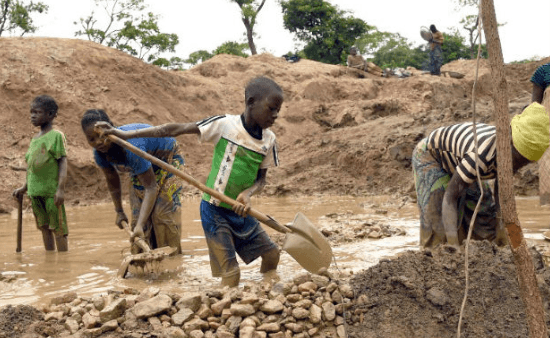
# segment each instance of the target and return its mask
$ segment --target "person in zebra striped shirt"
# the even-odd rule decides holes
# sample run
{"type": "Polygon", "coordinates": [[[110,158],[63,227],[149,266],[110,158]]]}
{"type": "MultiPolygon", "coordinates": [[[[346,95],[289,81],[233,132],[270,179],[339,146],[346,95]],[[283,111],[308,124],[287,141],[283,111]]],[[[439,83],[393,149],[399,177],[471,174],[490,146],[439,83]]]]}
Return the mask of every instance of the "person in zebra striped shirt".
{"type": "MultiPolygon", "coordinates": [[[[477,182],[475,141],[473,123],[464,123],[435,129],[428,137],[420,141],[413,152],[412,163],[420,215],[420,246],[431,247],[445,243],[458,247],[466,237],[473,212],[481,194],[481,190],[477,182]]],[[[495,182],[494,194],[487,182],[497,177],[496,149],[496,127],[478,122],[475,127],[477,132],[479,167],[479,178],[483,180],[484,192],[481,209],[477,216],[473,234],[474,239],[489,239],[501,244],[506,244],[506,235],[501,225],[497,224],[496,216],[499,208],[498,201],[498,187],[495,182]]],[[[548,115],[543,106],[537,103],[532,103],[520,114],[514,117],[511,122],[513,171],[515,172],[530,162],[539,160],[550,143],[550,123],[548,115]]]]}

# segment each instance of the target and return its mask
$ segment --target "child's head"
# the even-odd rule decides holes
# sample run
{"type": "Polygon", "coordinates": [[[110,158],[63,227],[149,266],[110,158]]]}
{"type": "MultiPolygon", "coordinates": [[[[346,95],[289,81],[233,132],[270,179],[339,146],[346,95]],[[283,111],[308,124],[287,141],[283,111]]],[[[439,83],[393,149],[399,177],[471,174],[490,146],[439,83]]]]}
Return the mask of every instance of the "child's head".
{"type": "Polygon", "coordinates": [[[46,95],[42,95],[35,97],[31,103],[30,109],[31,117],[31,123],[36,126],[41,126],[45,124],[51,123],[53,119],[57,116],[58,106],[54,99],[50,96],[46,95]]]}
{"type": "Polygon", "coordinates": [[[100,137],[99,133],[94,129],[96,122],[103,121],[113,125],[107,114],[104,110],[98,109],[91,109],[86,111],[81,120],[82,129],[85,135],[90,146],[101,152],[107,152],[110,148],[112,144],[108,138],[104,137],[100,137]]]}
{"type": "Polygon", "coordinates": [[[258,77],[251,80],[247,85],[245,89],[245,97],[246,109],[245,113],[250,117],[252,122],[263,129],[269,128],[274,122],[277,117],[283,102],[283,92],[277,83],[270,79],[265,77],[258,77]]]}
{"type": "Polygon", "coordinates": [[[433,33],[437,32],[437,30],[435,26],[436,25],[431,24],[433,25],[429,25],[431,26],[429,27],[431,32],[433,33]]]}
{"type": "Polygon", "coordinates": [[[350,54],[352,55],[356,55],[358,50],[357,51],[357,47],[353,46],[350,48],[350,54]]]}

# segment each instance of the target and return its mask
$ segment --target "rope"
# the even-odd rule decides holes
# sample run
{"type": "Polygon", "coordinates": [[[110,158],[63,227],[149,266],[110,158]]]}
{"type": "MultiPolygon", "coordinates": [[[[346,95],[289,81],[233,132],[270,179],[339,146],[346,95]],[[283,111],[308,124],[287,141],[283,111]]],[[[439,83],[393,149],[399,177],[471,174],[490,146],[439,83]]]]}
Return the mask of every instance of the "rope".
{"type": "Polygon", "coordinates": [[[476,99],[475,91],[478,79],[479,63],[481,52],[481,42],[482,38],[481,31],[482,24],[481,17],[481,8],[479,5],[478,16],[479,21],[478,30],[479,38],[478,49],[475,77],[472,92],[473,123],[475,154],[475,165],[477,180],[477,182],[480,188],[480,196],[471,220],[465,245],[465,290],[460,312],[457,333],[457,338],[460,338],[461,334],[461,328],[464,311],[469,289],[469,245],[475,222],[483,198],[484,192],[483,187],[479,173],[479,165],[478,142],[476,123],[476,108],[475,97],[476,99]]]}

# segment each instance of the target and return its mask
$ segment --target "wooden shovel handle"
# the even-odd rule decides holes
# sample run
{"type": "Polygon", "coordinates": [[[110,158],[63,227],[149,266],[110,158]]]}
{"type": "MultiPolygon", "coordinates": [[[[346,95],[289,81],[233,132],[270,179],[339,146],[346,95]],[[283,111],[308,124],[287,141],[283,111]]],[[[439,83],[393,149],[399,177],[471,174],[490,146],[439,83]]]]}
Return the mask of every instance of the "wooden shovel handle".
{"type": "Polygon", "coordinates": [[[22,251],[22,225],[23,221],[22,214],[23,202],[23,198],[17,198],[18,207],[17,222],[17,243],[16,252],[19,253],[22,251]]]}
{"type": "MultiPolygon", "coordinates": [[[[137,237],[135,238],[134,239],[134,243],[140,247],[144,252],[148,252],[152,250],[150,248],[149,246],[145,241],[143,238],[137,237]]],[[[122,221],[127,225],[123,225],[123,228],[130,237],[134,234],[133,233],[128,224],[126,221],[122,221]]]]}
{"type": "MultiPolygon", "coordinates": [[[[213,196],[223,202],[233,206],[240,204],[238,202],[223,194],[203,184],[184,172],[177,169],[163,161],[147,153],[114,135],[106,135],[113,142],[141,157],[149,161],[159,167],[181,178],[190,184],[202,191],[213,196]]],[[[292,232],[289,228],[279,223],[271,217],[262,213],[259,211],[251,208],[248,213],[249,214],[257,219],[264,224],[279,232],[286,233],[292,232]]]]}

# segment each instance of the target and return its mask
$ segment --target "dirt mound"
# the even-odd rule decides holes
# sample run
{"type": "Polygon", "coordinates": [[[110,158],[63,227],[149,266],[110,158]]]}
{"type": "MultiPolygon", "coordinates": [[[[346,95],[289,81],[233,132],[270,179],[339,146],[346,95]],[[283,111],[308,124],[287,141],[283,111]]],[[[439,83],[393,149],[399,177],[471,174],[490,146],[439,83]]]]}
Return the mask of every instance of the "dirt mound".
{"type": "Polygon", "coordinates": [[[22,305],[13,306],[9,305],[0,309],[0,337],[7,338],[12,338],[21,337],[24,332],[28,332],[28,326],[34,323],[42,321],[44,318],[44,314],[32,306],[22,305]]]}
{"type": "MultiPolygon", "coordinates": [[[[143,122],[156,125],[168,122],[188,122],[219,114],[239,114],[243,111],[244,85],[253,77],[263,75],[275,79],[284,90],[285,100],[280,116],[273,129],[277,136],[280,148],[281,168],[270,170],[266,194],[370,194],[405,193],[409,191],[411,182],[410,156],[415,143],[437,126],[471,120],[471,90],[475,73],[476,61],[459,60],[443,66],[443,70],[464,73],[465,77],[461,79],[423,75],[419,72],[408,78],[381,78],[370,74],[347,71],[346,67],[326,64],[308,60],[291,63],[267,53],[246,58],[227,55],[219,55],[187,71],[165,71],[119,51],[86,41],[70,39],[28,38],[0,38],[3,47],[0,51],[0,107],[4,113],[0,118],[0,165],[2,169],[0,211],[9,212],[15,205],[10,196],[12,190],[24,181],[24,156],[31,138],[37,132],[28,121],[29,102],[39,94],[52,94],[61,108],[55,123],[68,137],[69,176],[66,196],[68,203],[83,204],[109,199],[103,177],[92,161],[92,153],[80,129],[80,118],[86,109],[105,108],[116,124],[143,122]]],[[[530,99],[530,75],[544,61],[507,66],[511,103],[511,113],[517,113],[530,99]]],[[[179,137],[187,162],[187,172],[203,181],[207,176],[212,148],[208,145],[198,145],[196,137],[179,137]]],[[[480,62],[477,111],[481,121],[492,122],[491,82],[486,62],[480,62]]],[[[531,165],[527,182],[531,182],[525,193],[536,191],[536,167],[531,165]]],[[[186,187],[185,194],[197,194],[196,188],[186,187]]]]}
{"type": "MultiPolygon", "coordinates": [[[[357,305],[353,311],[354,315],[359,316],[361,324],[350,328],[350,337],[451,337],[456,335],[458,320],[465,288],[464,254],[455,252],[449,247],[440,247],[434,251],[406,252],[396,259],[390,260],[383,260],[377,265],[356,275],[350,282],[356,293],[357,305]]],[[[465,337],[524,337],[528,336],[524,307],[520,295],[513,258],[509,249],[500,249],[488,242],[479,242],[473,241],[470,246],[469,264],[470,288],[461,330],[465,337]]],[[[544,301],[544,308],[548,309],[550,298],[550,269],[544,267],[540,254],[532,250],[540,287],[544,301]]],[[[547,314],[547,326],[550,319],[547,314]]]]}

